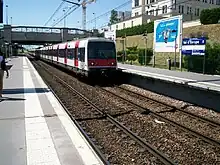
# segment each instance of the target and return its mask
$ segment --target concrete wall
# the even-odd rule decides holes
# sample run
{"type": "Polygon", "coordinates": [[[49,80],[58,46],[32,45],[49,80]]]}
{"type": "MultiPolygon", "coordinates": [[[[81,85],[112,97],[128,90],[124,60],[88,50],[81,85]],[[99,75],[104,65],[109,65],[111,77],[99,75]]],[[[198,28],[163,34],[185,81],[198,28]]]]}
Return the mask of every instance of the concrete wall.
{"type": "Polygon", "coordinates": [[[124,83],[125,83],[139,87],[145,89],[152,91],[156,93],[171,97],[172,98],[180,100],[196,105],[208,108],[220,112],[220,104],[215,104],[219,102],[220,98],[220,93],[201,89],[192,88],[186,85],[182,85],[165,81],[159,80],[153,78],[149,78],[141,76],[124,73],[123,75],[124,79],[124,83]]]}

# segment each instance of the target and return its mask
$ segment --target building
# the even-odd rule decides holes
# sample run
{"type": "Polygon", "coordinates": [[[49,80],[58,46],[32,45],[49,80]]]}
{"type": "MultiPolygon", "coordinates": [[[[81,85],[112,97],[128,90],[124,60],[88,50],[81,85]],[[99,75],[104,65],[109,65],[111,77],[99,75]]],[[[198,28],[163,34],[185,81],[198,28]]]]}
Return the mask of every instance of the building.
{"type": "Polygon", "coordinates": [[[203,9],[220,7],[220,0],[132,0],[132,17],[113,25],[111,25],[111,29],[114,30],[119,30],[121,29],[139,25],[152,21],[159,19],[173,16],[182,14],[183,16],[183,22],[188,21],[196,20],[199,19],[200,14],[203,9]]]}
{"type": "Polygon", "coordinates": [[[131,18],[132,14],[132,12],[130,11],[123,11],[125,12],[121,11],[117,11],[118,18],[117,16],[118,20],[123,21],[126,19],[127,19],[131,18]]]}

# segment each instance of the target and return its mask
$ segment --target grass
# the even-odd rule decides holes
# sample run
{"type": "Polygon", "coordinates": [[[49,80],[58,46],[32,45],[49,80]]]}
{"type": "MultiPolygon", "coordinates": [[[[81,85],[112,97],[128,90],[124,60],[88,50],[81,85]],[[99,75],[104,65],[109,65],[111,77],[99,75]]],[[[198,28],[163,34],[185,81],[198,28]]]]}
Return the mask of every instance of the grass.
{"type": "MultiPolygon", "coordinates": [[[[208,37],[208,42],[211,43],[220,43],[220,24],[213,24],[211,25],[203,25],[186,28],[183,29],[183,38],[192,36],[190,35],[192,34],[203,34],[205,33],[208,37]]],[[[155,62],[156,66],[155,67],[161,68],[166,68],[167,62],[168,57],[170,57],[173,62],[174,60],[175,54],[173,53],[155,53],[155,62]]],[[[129,47],[138,46],[138,48],[146,48],[145,41],[140,34],[135,36],[128,36],[126,40],[126,47],[129,47]]],[[[149,33],[151,34],[148,34],[147,48],[153,48],[153,33],[149,33]]],[[[117,38],[116,44],[117,50],[123,50],[123,42],[121,42],[121,38],[117,38]]],[[[179,53],[176,53],[176,61],[179,62],[179,53]]],[[[152,61],[150,61],[150,64],[152,64],[152,61]]]]}

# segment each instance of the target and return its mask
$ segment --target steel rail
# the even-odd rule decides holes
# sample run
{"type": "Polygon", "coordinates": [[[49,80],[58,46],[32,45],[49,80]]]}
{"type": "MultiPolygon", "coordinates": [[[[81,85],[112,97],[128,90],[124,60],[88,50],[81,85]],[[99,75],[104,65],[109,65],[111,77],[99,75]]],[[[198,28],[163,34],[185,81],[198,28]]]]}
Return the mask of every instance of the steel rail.
{"type": "Polygon", "coordinates": [[[105,89],[101,87],[100,89],[102,89],[104,91],[108,92],[108,93],[113,95],[133,105],[145,111],[146,112],[147,112],[153,116],[159,118],[165,122],[166,122],[174,126],[175,127],[179,128],[185,131],[190,133],[190,134],[195,136],[207,142],[208,142],[208,143],[220,148],[220,142],[213,139],[197,132],[191,129],[181,125],[163,116],[156,113],[151,110],[144,107],[131,101],[116,94],[115,93],[105,89]]]}
{"type": "MultiPolygon", "coordinates": [[[[106,159],[105,157],[100,150],[93,142],[87,134],[79,124],[76,120],[71,113],[62,102],[53,90],[49,85],[44,79],[42,79],[47,86],[53,94],[64,109],[67,113],[68,115],[77,127],[88,142],[94,150],[95,152],[101,160],[105,165],[110,165],[110,164],[106,159]]],[[[41,67],[43,66],[41,64],[41,66],[35,62],[33,63],[41,67]]]]}
{"type": "Polygon", "coordinates": [[[93,103],[85,96],[76,90],[63,80],[57,76],[53,74],[46,68],[42,66],[46,71],[58,80],[65,86],[70,89],[70,90],[74,92],[80,97],[83,99],[99,112],[101,114],[105,116],[107,120],[108,120],[120,129],[134,140],[140,145],[144,148],[145,148],[162,162],[167,165],[175,165],[176,163],[165,155],[165,154],[161,152],[154,147],[150,144],[140,137],[138,136],[123,125],[120,123],[110,115],[104,112],[98,107],[93,103]]]}
{"type": "Polygon", "coordinates": [[[167,103],[162,102],[158,100],[151,98],[147,96],[145,96],[141,94],[134,91],[129,90],[119,86],[116,87],[126,91],[137,95],[143,98],[145,98],[149,100],[153,101],[159,104],[172,108],[175,110],[179,111],[194,118],[196,118],[201,121],[205,122],[217,127],[220,127],[220,123],[217,122],[206,118],[201,116],[199,116],[190,112],[186,111],[182,108],[179,108],[175,106],[171,105],[170,105],[167,103]]]}

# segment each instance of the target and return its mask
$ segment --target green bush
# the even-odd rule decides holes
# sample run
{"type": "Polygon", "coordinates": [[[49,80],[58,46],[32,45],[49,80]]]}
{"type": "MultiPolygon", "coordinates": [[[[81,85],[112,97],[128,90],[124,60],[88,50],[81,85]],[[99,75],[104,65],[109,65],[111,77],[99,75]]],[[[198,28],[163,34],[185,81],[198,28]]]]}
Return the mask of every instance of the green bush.
{"type": "MultiPolygon", "coordinates": [[[[215,44],[211,45],[207,43],[206,45],[206,49],[205,68],[205,73],[210,74],[220,74],[220,44],[215,44]]],[[[188,71],[202,73],[203,71],[203,66],[204,56],[184,56],[184,67],[188,69],[188,71]]]]}
{"type": "Polygon", "coordinates": [[[214,8],[212,9],[206,9],[202,10],[200,16],[200,20],[201,24],[217,24],[220,19],[220,8],[214,8]]]}
{"type": "Polygon", "coordinates": [[[129,28],[127,28],[119,30],[116,31],[116,36],[118,37],[131,36],[135,35],[139,35],[144,34],[147,30],[147,33],[153,33],[154,29],[154,22],[150,22],[150,23],[140,25],[131,27],[129,28]]]}
{"type": "Polygon", "coordinates": [[[146,49],[138,49],[138,60],[141,65],[144,65],[145,63],[145,59],[147,59],[147,64],[151,61],[153,54],[153,50],[151,49],[147,49],[147,55],[146,57],[148,58],[145,58],[145,51],[146,49]]]}
{"type": "Polygon", "coordinates": [[[123,51],[118,51],[117,54],[117,60],[118,62],[122,62],[123,55],[123,51]]]}
{"type": "Polygon", "coordinates": [[[128,54],[127,56],[127,60],[131,62],[129,63],[132,64],[132,62],[137,60],[138,59],[138,55],[136,54],[128,54]]]}

